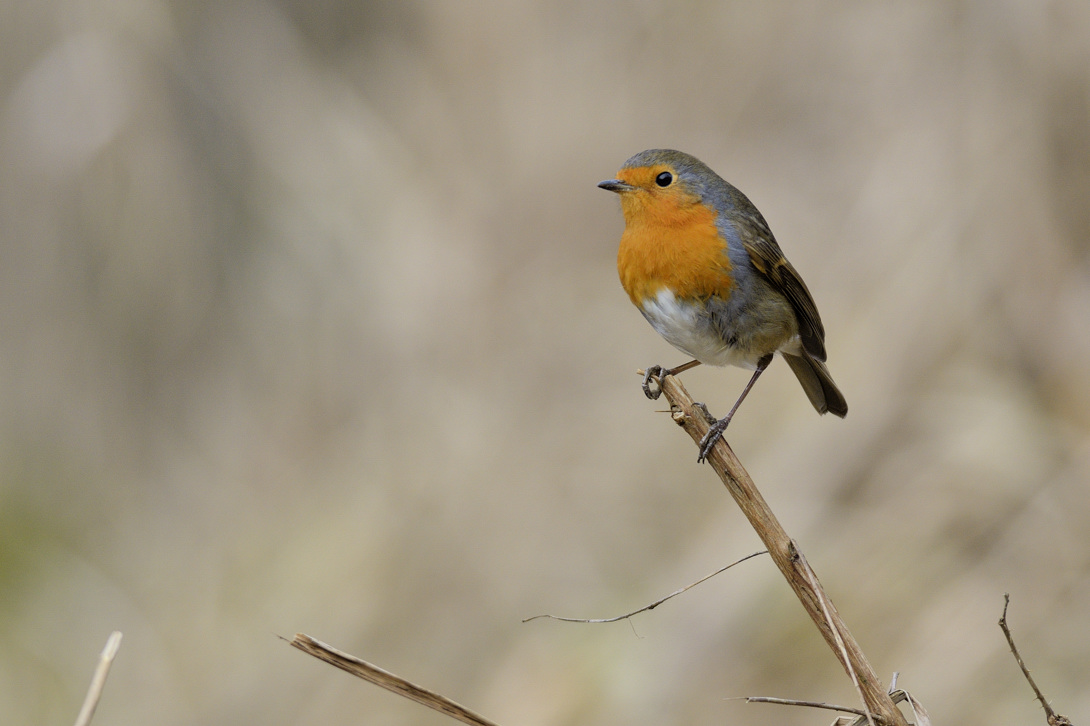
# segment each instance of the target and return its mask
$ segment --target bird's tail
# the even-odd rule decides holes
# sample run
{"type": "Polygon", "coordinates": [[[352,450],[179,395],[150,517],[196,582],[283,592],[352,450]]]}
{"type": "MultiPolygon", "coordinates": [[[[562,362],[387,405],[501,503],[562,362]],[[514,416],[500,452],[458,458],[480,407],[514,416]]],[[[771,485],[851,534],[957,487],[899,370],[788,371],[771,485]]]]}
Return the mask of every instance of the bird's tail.
{"type": "Polygon", "coordinates": [[[783,354],[785,360],[795,374],[815,409],[821,414],[828,412],[843,418],[847,413],[848,409],[846,401],[834,382],[825,364],[803,351],[801,355],[783,354]]]}

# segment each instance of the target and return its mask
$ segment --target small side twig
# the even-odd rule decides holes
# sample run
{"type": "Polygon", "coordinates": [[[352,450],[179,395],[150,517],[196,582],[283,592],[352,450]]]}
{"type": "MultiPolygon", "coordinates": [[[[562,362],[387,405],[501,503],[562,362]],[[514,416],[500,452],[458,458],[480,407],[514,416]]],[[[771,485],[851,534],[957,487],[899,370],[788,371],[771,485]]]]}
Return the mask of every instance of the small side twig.
{"type": "Polygon", "coordinates": [[[999,621],[999,625],[1003,632],[1013,655],[1025,678],[1034,692],[1037,699],[1041,704],[1046,714],[1047,723],[1051,726],[1071,726],[1070,720],[1066,717],[1055,712],[1035,682],[1017,649],[1006,620],[1010,597],[1008,593],[1004,593],[1004,607],[1002,615],[999,621]]]}
{"type": "Polygon", "coordinates": [[[417,685],[383,669],[347,653],[338,650],[305,634],[298,633],[289,642],[292,646],[373,684],[440,712],[448,716],[471,726],[498,726],[494,722],[441,695],[417,685]]]}
{"type": "Polygon", "coordinates": [[[654,609],[668,600],[673,598],[719,574],[751,558],[768,553],[766,549],[746,556],[666,596],[659,599],[648,605],[626,614],[607,618],[595,619],[589,619],[564,617],[547,614],[543,614],[526,618],[521,622],[525,623],[536,619],[545,618],[566,622],[585,623],[611,623],[630,618],[640,613],[654,609]]]}
{"type": "Polygon", "coordinates": [[[101,655],[83,704],[75,722],[75,726],[86,726],[90,723],[101,697],[107,677],[113,661],[119,649],[122,636],[121,631],[113,631],[109,637],[101,655]]]}
{"type": "Polygon", "coordinates": [[[746,703],[765,703],[813,708],[829,710],[846,713],[850,713],[862,717],[868,717],[870,714],[864,710],[860,709],[819,702],[791,699],[787,699],[771,697],[745,697],[746,703]]]}

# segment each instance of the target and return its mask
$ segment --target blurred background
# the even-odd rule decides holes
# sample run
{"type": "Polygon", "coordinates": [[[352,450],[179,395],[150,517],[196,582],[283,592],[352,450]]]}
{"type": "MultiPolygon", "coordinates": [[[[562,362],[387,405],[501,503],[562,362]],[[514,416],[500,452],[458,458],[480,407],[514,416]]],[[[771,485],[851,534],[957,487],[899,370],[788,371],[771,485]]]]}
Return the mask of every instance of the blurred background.
{"type": "MultiPolygon", "coordinates": [[[[938,723],[1017,724],[1044,722],[996,624],[1010,591],[1010,622],[1023,654],[1055,708],[1077,720],[1090,712],[1090,3],[1083,2],[709,2],[50,0],[6,3],[0,25],[0,707],[6,723],[71,724],[110,630],[125,632],[96,724],[451,724],[449,720],[322,665],[276,638],[303,631],[464,703],[504,725],[828,723],[832,715],[726,700],[756,694],[857,704],[852,686],[770,561],[759,557],[630,622],[596,626],[520,620],[539,613],[601,618],[629,612],[759,548],[758,540],[688,438],[640,392],[636,368],[683,361],[632,308],[616,279],[615,254],[623,224],[616,196],[594,187],[640,149],[671,146],[697,155],[751,196],[814,294],[826,325],[830,368],[852,407],[847,420],[817,417],[785,364],[775,363],[737,416],[727,438],[814,567],[884,681],[895,671],[938,723]]],[[[748,371],[696,369],[683,377],[691,393],[722,415],[746,382],[748,371]]]]}

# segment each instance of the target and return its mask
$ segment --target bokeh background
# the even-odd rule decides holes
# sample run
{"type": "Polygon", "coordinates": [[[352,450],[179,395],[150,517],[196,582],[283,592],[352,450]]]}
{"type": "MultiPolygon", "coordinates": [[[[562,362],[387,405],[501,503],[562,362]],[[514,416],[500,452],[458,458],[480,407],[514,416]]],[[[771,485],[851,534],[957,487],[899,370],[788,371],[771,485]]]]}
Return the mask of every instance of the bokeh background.
{"type": "MultiPolygon", "coordinates": [[[[895,672],[941,724],[1044,723],[995,623],[1010,591],[1010,623],[1039,682],[1061,712],[1085,720],[1090,710],[1090,8],[1084,0],[966,2],[364,1],[10,0],[0,13],[0,706],[4,723],[71,724],[109,631],[126,634],[95,721],[104,724],[450,724],[448,720],[312,660],[276,638],[304,631],[450,696],[506,725],[828,723],[831,715],[726,700],[752,694],[857,703],[849,682],[769,561],[757,558],[633,621],[599,626],[520,620],[539,613],[602,618],[635,609],[759,547],[758,540],[689,441],[638,389],[637,367],[682,362],[629,305],[613,266],[622,221],[616,197],[594,187],[644,147],[677,147],[699,156],[752,197],[812,290],[827,326],[830,367],[852,406],[848,419],[818,418],[783,363],[772,367],[734,421],[729,440],[809,559],[885,681],[895,672]]],[[[722,414],[749,373],[697,369],[684,376],[691,393],[722,414]]]]}

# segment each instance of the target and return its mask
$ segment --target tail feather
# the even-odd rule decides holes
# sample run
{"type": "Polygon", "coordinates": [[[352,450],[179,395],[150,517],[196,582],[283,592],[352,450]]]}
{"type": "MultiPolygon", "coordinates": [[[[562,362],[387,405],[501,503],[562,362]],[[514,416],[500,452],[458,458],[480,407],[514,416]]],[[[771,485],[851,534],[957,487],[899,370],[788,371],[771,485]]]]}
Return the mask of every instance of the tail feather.
{"type": "Polygon", "coordinates": [[[804,351],[801,355],[783,354],[783,357],[795,374],[815,409],[821,414],[828,412],[842,418],[847,415],[848,407],[846,401],[834,382],[824,363],[812,357],[804,351]]]}

